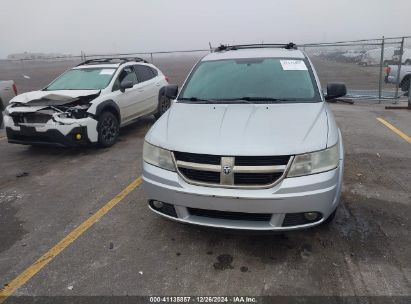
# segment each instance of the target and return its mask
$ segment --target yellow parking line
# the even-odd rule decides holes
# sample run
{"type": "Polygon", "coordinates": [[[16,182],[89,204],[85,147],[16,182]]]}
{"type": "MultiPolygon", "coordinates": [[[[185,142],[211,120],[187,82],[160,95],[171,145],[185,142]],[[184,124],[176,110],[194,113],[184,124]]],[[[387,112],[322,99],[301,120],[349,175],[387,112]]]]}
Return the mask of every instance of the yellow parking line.
{"type": "Polygon", "coordinates": [[[2,303],[20,287],[28,281],[38,272],[44,267],[66,248],[78,238],[109,211],[125,198],[125,197],[142,183],[141,175],[131,183],[111,200],[105,205],[85,221],[72,231],[53,247],[43,255],[14,279],[6,286],[2,289],[0,289],[0,304],[2,303]]]}
{"type": "Polygon", "coordinates": [[[405,140],[409,143],[411,143],[411,137],[404,133],[400,130],[394,126],[383,119],[381,118],[377,118],[378,121],[383,124],[388,128],[398,135],[399,136],[405,140]]]}

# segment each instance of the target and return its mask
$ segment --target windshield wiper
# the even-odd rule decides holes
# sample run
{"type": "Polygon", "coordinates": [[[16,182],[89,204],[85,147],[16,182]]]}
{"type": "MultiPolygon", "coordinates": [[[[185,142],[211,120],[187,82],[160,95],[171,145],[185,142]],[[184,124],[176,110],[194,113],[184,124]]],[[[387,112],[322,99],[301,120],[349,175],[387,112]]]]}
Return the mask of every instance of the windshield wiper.
{"type": "Polygon", "coordinates": [[[238,98],[234,98],[229,100],[242,100],[251,102],[266,103],[266,102],[273,103],[279,103],[288,101],[290,101],[286,99],[267,97],[242,97],[238,98]]]}
{"type": "Polygon", "coordinates": [[[190,101],[198,103],[206,103],[215,104],[234,103],[239,103],[240,100],[240,102],[251,103],[247,101],[239,99],[203,99],[195,97],[191,97],[189,98],[180,98],[177,100],[182,101],[190,101]]]}
{"type": "Polygon", "coordinates": [[[182,101],[190,101],[202,103],[218,103],[218,100],[208,99],[203,99],[195,97],[191,97],[189,98],[180,98],[177,100],[182,101]]]}

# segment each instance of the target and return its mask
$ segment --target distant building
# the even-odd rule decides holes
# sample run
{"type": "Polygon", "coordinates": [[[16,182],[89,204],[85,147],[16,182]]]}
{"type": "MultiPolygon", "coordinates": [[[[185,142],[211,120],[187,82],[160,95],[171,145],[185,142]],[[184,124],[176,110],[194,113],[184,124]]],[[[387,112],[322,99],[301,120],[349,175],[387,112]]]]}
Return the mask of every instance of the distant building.
{"type": "Polygon", "coordinates": [[[41,60],[53,58],[60,59],[66,59],[72,57],[72,55],[70,54],[56,53],[37,53],[26,52],[22,53],[17,53],[9,54],[6,59],[13,60],[41,60]]]}

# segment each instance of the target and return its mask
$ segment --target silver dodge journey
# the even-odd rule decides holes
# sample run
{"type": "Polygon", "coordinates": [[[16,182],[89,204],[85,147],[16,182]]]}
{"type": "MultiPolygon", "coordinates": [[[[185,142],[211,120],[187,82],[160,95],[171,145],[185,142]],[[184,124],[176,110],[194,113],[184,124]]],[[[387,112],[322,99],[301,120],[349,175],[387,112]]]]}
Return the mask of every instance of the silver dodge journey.
{"type": "Polygon", "coordinates": [[[221,46],[200,60],[191,71],[180,91],[176,85],[168,85],[165,89],[166,96],[174,100],[170,109],[154,124],[145,137],[143,179],[149,207],[155,213],[175,221],[205,226],[236,229],[281,231],[307,228],[330,222],[334,218],[339,202],[343,178],[344,153],[341,133],[325,100],[337,98],[346,95],[346,86],[340,82],[327,84],[327,92],[323,93],[315,70],[309,58],[293,44],[285,44],[221,46]]]}

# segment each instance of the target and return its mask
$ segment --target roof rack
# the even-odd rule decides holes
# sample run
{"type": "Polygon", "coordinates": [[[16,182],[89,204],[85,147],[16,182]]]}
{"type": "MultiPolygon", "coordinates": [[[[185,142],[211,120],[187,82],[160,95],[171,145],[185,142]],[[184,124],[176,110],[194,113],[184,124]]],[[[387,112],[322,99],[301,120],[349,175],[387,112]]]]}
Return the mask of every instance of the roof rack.
{"type": "Polygon", "coordinates": [[[291,50],[295,50],[297,49],[297,45],[295,43],[291,42],[290,43],[284,44],[254,44],[234,45],[221,45],[214,50],[214,52],[218,52],[225,51],[242,49],[263,48],[282,48],[291,50]]]}
{"type": "Polygon", "coordinates": [[[141,62],[148,63],[147,61],[139,57],[112,57],[108,58],[104,58],[90,59],[83,62],[77,65],[78,66],[92,64],[98,64],[115,63],[119,63],[121,64],[127,62],[141,62]],[[115,62],[115,61],[119,61],[120,62],[115,62]]]}

